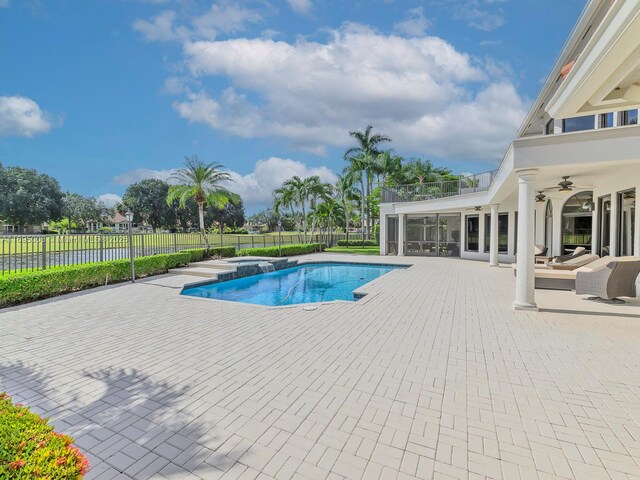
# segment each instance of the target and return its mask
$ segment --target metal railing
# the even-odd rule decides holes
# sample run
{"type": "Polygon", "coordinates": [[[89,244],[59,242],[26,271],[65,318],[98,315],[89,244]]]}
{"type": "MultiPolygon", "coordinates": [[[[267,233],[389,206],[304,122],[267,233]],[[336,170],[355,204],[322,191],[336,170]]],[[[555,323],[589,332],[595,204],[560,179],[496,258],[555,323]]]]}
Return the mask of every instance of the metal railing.
{"type": "MultiPolygon", "coordinates": [[[[0,275],[17,272],[48,269],[56,266],[75,265],[129,258],[129,240],[127,234],[69,234],[67,235],[16,235],[0,236],[0,275]]],[[[172,253],[187,249],[204,247],[203,237],[198,233],[138,233],[133,235],[133,249],[135,257],[166,253],[172,253]]],[[[277,233],[261,235],[208,234],[207,238],[211,247],[232,246],[239,248],[249,248],[279,246],[279,237],[277,233]]],[[[345,233],[334,233],[330,236],[319,233],[308,237],[309,242],[334,244],[339,240],[347,238],[345,233]]],[[[301,243],[304,239],[294,233],[286,233],[281,236],[282,245],[301,243]]],[[[354,240],[363,238],[361,233],[350,233],[349,238],[354,240]]]]}
{"type": "Polygon", "coordinates": [[[407,185],[389,186],[382,187],[382,203],[409,202],[437,199],[473,193],[488,191],[498,170],[494,170],[473,175],[462,177],[457,180],[450,180],[407,185]]]}

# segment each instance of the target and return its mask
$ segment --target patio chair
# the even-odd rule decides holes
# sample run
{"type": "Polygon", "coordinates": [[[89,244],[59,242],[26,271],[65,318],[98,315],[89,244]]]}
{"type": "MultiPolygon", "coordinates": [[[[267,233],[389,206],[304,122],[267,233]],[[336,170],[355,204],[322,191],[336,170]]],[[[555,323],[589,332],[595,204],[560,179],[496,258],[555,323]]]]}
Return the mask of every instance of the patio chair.
{"type": "Polygon", "coordinates": [[[600,258],[597,254],[583,254],[585,253],[579,255],[570,257],[566,260],[562,262],[551,262],[546,265],[547,269],[548,268],[559,270],[574,270],[579,268],[590,264],[600,258]]]}
{"type": "Polygon", "coordinates": [[[561,263],[576,257],[586,254],[586,249],[583,247],[578,247],[570,254],[568,254],[554,257],[552,261],[552,263],[561,263]]]}
{"type": "Polygon", "coordinates": [[[576,295],[591,295],[588,300],[603,301],[611,303],[625,303],[617,297],[636,297],[636,280],[640,272],[640,257],[621,257],[617,258],[605,257],[592,266],[580,268],[576,273],[576,295]]]}
{"type": "Polygon", "coordinates": [[[548,250],[548,248],[544,245],[535,245],[534,247],[535,252],[535,256],[545,256],[548,250]]]}

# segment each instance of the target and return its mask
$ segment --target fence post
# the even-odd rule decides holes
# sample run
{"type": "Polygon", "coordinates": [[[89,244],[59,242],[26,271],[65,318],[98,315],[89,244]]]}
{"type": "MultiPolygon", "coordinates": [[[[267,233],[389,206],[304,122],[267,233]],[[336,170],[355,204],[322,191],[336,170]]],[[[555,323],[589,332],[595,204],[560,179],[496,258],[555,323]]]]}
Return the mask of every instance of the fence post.
{"type": "Polygon", "coordinates": [[[241,248],[240,241],[240,236],[237,236],[237,248],[239,249],[241,248]]]}
{"type": "Polygon", "coordinates": [[[254,238],[252,234],[251,239],[251,247],[254,248],[254,238]]]}
{"type": "Polygon", "coordinates": [[[145,256],[145,235],[143,232],[141,235],[141,256],[145,256]]]}
{"type": "Polygon", "coordinates": [[[46,236],[43,236],[42,239],[42,269],[45,270],[46,268],[47,263],[46,250],[46,236]]]}
{"type": "Polygon", "coordinates": [[[99,248],[100,246],[99,254],[99,258],[100,262],[104,261],[104,234],[100,234],[99,237],[99,248]]]}
{"type": "Polygon", "coordinates": [[[174,240],[174,253],[177,253],[178,249],[177,251],[177,233],[175,233],[173,234],[174,240]]]}

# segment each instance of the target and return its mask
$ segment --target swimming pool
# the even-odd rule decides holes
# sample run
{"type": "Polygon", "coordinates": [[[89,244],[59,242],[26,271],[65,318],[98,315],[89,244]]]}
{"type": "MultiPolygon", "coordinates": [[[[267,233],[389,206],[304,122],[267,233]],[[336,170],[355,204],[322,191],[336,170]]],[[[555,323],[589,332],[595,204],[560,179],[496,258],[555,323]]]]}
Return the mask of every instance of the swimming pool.
{"type": "Polygon", "coordinates": [[[183,295],[270,306],[279,306],[340,300],[355,301],[353,291],[386,273],[403,266],[345,263],[319,263],[315,264],[305,264],[272,272],[216,283],[208,284],[186,288],[182,291],[183,295]]]}

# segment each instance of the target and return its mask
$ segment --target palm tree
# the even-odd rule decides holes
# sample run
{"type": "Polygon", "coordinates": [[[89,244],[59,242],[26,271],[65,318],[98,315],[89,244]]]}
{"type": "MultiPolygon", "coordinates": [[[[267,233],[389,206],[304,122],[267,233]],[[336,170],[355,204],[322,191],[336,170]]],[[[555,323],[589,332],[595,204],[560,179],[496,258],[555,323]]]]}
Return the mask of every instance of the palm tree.
{"type": "Polygon", "coordinates": [[[330,184],[321,182],[319,176],[312,176],[304,179],[307,194],[309,199],[309,210],[312,222],[311,225],[311,240],[313,237],[317,223],[318,212],[317,211],[318,201],[320,200],[324,201],[331,197],[333,188],[330,184]]]}
{"type": "Polygon", "coordinates": [[[283,209],[289,209],[291,216],[295,220],[299,243],[301,242],[300,221],[299,217],[296,213],[295,209],[296,205],[296,193],[290,184],[284,184],[273,192],[274,202],[274,209],[278,217],[280,217],[283,209]]]}
{"type": "Polygon", "coordinates": [[[306,210],[309,195],[308,192],[308,183],[306,182],[298,176],[295,176],[290,179],[283,182],[282,187],[287,190],[291,190],[291,195],[295,204],[300,207],[302,229],[304,236],[304,243],[307,239],[308,223],[306,210]]]}
{"type": "MultiPolygon", "coordinates": [[[[390,137],[380,133],[372,134],[372,126],[368,125],[364,131],[350,131],[350,136],[356,140],[357,146],[349,148],[344,155],[345,160],[349,161],[349,159],[356,157],[362,157],[359,166],[360,174],[366,178],[362,183],[363,187],[366,181],[366,190],[362,189],[362,200],[363,205],[368,200],[372,187],[372,183],[375,159],[381,152],[379,148],[381,144],[392,141],[390,137]]],[[[364,221],[364,208],[363,210],[363,225],[366,225],[367,237],[369,233],[370,215],[364,221]]],[[[354,163],[350,162],[353,167],[354,163]]]]}
{"type": "Polygon", "coordinates": [[[205,232],[204,213],[206,205],[213,205],[221,209],[230,201],[239,197],[219,184],[225,181],[233,181],[229,173],[222,171],[223,165],[216,163],[203,163],[197,156],[185,157],[185,167],[176,171],[172,178],[176,182],[169,189],[166,201],[168,205],[172,205],[174,201],[178,200],[180,207],[184,208],[189,200],[193,198],[198,206],[199,214],[199,227],[207,248],[207,250],[210,246],[205,232]]]}
{"type": "Polygon", "coordinates": [[[376,157],[375,164],[375,173],[381,177],[381,182],[383,187],[386,186],[389,178],[397,178],[402,170],[402,157],[393,154],[391,150],[386,150],[376,157]]]}
{"type": "Polygon", "coordinates": [[[344,212],[342,210],[342,206],[336,198],[332,197],[326,197],[317,207],[317,214],[319,218],[323,220],[327,229],[327,245],[331,246],[333,242],[333,227],[338,221],[344,212]]]}
{"type": "Polygon", "coordinates": [[[355,179],[353,174],[350,170],[346,173],[342,175],[338,175],[338,179],[336,183],[336,192],[343,210],[345,219],[345,226],[346,240],[349,241],[349,232],[351,208],[351,202],[358,199],[357,191],[354,186],[355,184],[355,179]]]}

